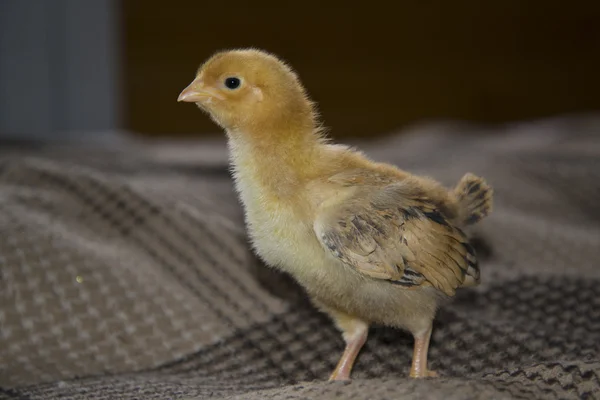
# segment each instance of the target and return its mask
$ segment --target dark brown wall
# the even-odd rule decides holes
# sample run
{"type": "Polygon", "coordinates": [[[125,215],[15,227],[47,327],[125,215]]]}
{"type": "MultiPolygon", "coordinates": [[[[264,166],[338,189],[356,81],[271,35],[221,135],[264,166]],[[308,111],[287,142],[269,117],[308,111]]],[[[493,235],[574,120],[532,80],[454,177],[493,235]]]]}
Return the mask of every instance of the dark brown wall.
{"type": "Polygon", "coordinates": [[[200,62],[218,49],[246,46],[262,47],[287,59],[299,73],[312,96],[319,104],[325,122],[336,136],[377,134],[424,119],[455,118],[491,122],[531,118],[567,112],[600,109],[600,1],[579,2],[575,1],[399,1],[394,5],[364,1],[352,6],[305,0],[287,5],[259,6],[251,2],[127,0],[122,2],[125,39],[124,82],[127,126],[136,131],[153,135],[214,132],[217,128],[192,105],[176,103],[177,94],[191,81],[200,62]]]}

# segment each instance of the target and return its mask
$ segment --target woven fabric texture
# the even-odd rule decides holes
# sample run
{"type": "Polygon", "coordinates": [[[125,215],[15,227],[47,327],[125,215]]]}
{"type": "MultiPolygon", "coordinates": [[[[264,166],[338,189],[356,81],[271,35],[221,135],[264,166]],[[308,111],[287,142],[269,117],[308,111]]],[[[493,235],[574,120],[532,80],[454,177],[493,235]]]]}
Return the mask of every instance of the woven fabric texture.
{"type": "Polygon", "coordinates": [[[289,278],[266,268],[248,250],[241,209],[231,185],[224,142],[165,143],[157,145],[127,141],[114,146],[5,146],[0,149],[0,399],[393,399],[600,399],[600,118],[586,115],[492,128],[455,124],[428,125],[359,145],[371,158],[394,163],[410,171],[435,177],[450,187],[467,171],[486,177],[495,189],[495,212],[470,232],[480,259],[482,286],[459,291],[455,300],[441,310],[434,326],[429,363],[442,377],[419,381],[408,378],[413,341],[406,332],[375,326],[358,361],[351,384],[325,382],[343,350],[343,340],[329,319],[311,307],[300,290],[289,278]]]}

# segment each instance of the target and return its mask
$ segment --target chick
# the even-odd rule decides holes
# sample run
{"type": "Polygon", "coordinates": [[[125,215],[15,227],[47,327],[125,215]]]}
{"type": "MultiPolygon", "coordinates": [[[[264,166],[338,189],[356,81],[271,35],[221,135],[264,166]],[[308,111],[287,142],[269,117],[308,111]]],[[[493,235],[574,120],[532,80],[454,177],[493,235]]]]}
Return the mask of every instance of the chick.
{"type": "Polygon", "coordinates": [[[293,70],[274,55],[254,48],[217,52],[200,67],[193,82],[181,92],[178,101],[195,103],[226,131],[235,187],[245,211],[245,219],[253,249],[269,265],[291,274],[304,288],[315,306],[329,315],[342,333],[346,347],[329,380],[349,380],[355,360],[367,338],[369,325],[375,323],[408,330],[414,336],[414,350],[410,376],[418,378],[437,376],[427,366],[427,356],[433,320],[439,306],[453,297],[457,288],[479,284],[480,275],[475,253],[461,229],[483,219],[492,209],[492,190],[483,179],[467,173],[454,188],[448,189],[430,178],[416,176],[388,164],[374,162],[357,150],[329,142],[321,128],[315,107],[293,70]]]}

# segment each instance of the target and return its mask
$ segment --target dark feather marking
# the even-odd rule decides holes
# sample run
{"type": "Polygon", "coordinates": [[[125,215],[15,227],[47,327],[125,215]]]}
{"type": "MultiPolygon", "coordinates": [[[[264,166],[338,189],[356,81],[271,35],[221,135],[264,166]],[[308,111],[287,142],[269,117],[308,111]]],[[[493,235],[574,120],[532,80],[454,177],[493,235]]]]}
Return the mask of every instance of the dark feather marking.
{"type": "Polygon", "coordinates": [[[476,182],[471,184],[469,189],[468,192],[470,194],[472,194],[479,190],[480,190],[480,183],[478,182],[476,182]]]}
{"type": "Polygon", "coordinates": [[[412,269],[408,268],[410,267],[405,267],[404,274],[410,276],[423,276],[423,275],[417,272],[412,269]]]}
{"type": "Polygon", "coordinates": [[[478,271],[479,270],[477,257],[476,254],[475,250],[471,244],[466,242],[462,243],[468,253],[468,257],[466,257],[466,260],[469,266],[478,271]]]}
{"type": "Polygon", "coordinates": [[[487,198],[480,201],[480,202],[476,204],[472,204],[470,207],[475,210],[477,210],[483,208],[488,209],[489,207],[489,205],[485,203],[489,200],[487,198]]]}
{"type": "Polygon", "coordinates": [[[414,284],[413,282],[409,282],[401,280],[393,280],[389,281],[393,284],[400,285],[400,286],[409,287],[414,286],[414,284]]]}
{"type": "Polygon", "coordinates": [[[352,225],[354,226],[359,233],[366,233],[365,230],[365,225],[360,222],[363,222],[359,220],[358,217],[354,216],[351,220],[352,225]]]}
{"type": "Polygon", "coordinates": [[[382,225],[373,222],[371,225],[372,228],[377,231],[380,235],[385,236],[386,234],[385,230],[380,226],[382,225]]]}
{"type": "Polygon", "coordinates": [[[339,254],[338,249],[337,240],[335,239],[335,235],[323,234],[321,237],[323,242],[327,247],[328,249],[337,254],[338,252],[339,254]]]}
{"type": "Polygon", "coordinates": [[[479,266],[478,261],[477,259],[472,260],[474,261],[467,260],[469,264],[470,267],[472,267],[476,269],[478,269],[479,266]]]}
{"type": "Polygon", "coordinates": [[[398,208],[398,209],[403,215],[405,219],[413,218],[417,218],[419,217],[419,213],[413,207],[410,207],[406,208],[398,208]]]}
{"type": "Polygon", "coordinates": [[[430,212],[423,212],[423,215],[429,219],[439,224],[444,226],[449,227],[449,224],[439,211],[432,211],[430,212]]]}
{"type": "Polygon", "coordinates": [[[404,275],[398,280],[390,280],[391,283],[406,287],[417,286],[421,283],[419,280],[425,280],[424,275],[414,270],[407,266],[406,266],[404,271],[404,275]]]}
{"type": "Polygon", "coordinates": [[[467,251],[471,256],[475,257],[476,255],[475,251],[472,245],[466,242],[462,242],[461,244],[465,247],[467,251]]]}
{"type": "Polygon", "coordinates": [[[480,201],[485,200],[483,199],[487,196],[487,192],[485,191],[481,191],[475,198],[475,199],[480,201]]]}

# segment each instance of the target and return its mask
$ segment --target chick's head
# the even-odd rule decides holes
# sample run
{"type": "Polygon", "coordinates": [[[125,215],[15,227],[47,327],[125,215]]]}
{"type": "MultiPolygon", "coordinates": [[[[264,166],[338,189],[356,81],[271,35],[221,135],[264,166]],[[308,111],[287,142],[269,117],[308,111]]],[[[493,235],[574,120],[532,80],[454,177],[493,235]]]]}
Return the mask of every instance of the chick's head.
{"type": "Polygon", "coordinates": [[[196,103],[200,109],[208,113],[215,122],[228,131],[248,132],[259,129],[277,128],[277,124],[294,125],[313,125],[313,107],[295,73],[283,62],[267,52],[251,49],[225,51],[217,53],[210,58],[199,68],[195,78],[179,95],[178,101],[196,103]]]}

